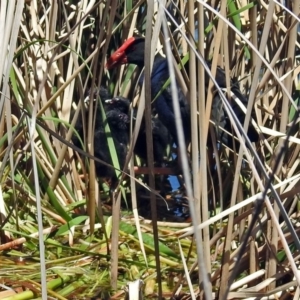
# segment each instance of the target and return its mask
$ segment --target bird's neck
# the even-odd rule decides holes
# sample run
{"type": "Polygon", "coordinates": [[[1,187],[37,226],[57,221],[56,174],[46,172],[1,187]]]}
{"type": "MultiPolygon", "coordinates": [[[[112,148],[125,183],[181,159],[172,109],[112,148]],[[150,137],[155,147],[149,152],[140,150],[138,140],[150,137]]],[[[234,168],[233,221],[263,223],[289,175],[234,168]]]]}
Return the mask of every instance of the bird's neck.
{"type": "MultiPolygon", "coordinates": [[[[157,54],[154,59],[152,71],[151,76],[152,85],[158,80],[161,78],[162,73],[165,73],[162,75],[168,74],[168,66],[167,61],[164,57],[159,54],[157,54]]],[[[144,80],[144,74],[142,74],[141,78],[140,76],[139,84],[142,84],[144,80]]]]}

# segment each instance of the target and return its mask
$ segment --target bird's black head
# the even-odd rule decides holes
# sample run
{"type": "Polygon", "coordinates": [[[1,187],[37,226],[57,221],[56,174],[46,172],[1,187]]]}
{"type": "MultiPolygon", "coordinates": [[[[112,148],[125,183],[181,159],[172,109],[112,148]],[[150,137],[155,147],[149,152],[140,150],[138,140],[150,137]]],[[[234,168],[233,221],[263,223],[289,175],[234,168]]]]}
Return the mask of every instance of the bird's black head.
{"type": "Polygon", "coordinates": [[[99,94],[100,98],[103,102],[104,101],[110,98],[111,96],[109,92],[105,87],[101,86],[100,85],[99,94]]]}
{"type": "Polygon", "coordinates": [[[131,37],[118,49],[114,52],[108,60],[106,67],[109,69],[119,65],[126,64],[134,64],[139,66],[142,67],[144,66],[144,58],[145,42],[145,38],[131,37]]]}
{"type": "Polygon", "coordinates": [[[129,119],[128,115],[119,111],[115,110],[111,110],[106,113],[106,116],[109,126],[116,128],[114,129],[125,130],[123,129],[127,130],[128,129],[129,119]]]}
{"type": "Polygon", "coordinates": [[[92,91],[91,87],[86,94],[85,102],[88,103],[90,99],[94,99],[94,100],[98,98],[99,95],[101,100],[101,101],[105,102],[104,101],[111,98],[111,96],[109,92],[105,87],[101,86],[99,88],[95,86],[93,90],[93,95],[91,95],[91,89],[92,91]]]}
{"type": "Polygon", "coordinates": [[[108,110],[117,110],[122,113],[128,114],[130,103],[130,102],[127,98],[120,96],[118,96],[111,99],[106,100],[105,102],[108,110]]]}

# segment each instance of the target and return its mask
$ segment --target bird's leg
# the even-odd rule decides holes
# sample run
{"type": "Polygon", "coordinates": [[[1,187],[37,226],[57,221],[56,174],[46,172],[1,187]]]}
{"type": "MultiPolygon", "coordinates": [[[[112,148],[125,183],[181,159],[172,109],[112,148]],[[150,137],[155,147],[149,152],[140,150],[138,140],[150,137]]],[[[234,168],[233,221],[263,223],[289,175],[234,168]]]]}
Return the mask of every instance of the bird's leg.
{"type": "MultiPolygon", "coordinates": [[[[159,185],[160,193],[163,197],[167,194],[166,193],[164,182],[165,175],[161,174],[159,176],[159,185]]],[[[166,165],[167,164],[163,163],[161,165],[162,168],[166,167],[166,165]]]]}
{"type": "Polygon", "coordinates": [[[110,203],[113,203],[114,199],[115,192],[118,185],[118,178],[115,176],[113,176],[110,181],[109,186],[109,195],[110,203]]]}

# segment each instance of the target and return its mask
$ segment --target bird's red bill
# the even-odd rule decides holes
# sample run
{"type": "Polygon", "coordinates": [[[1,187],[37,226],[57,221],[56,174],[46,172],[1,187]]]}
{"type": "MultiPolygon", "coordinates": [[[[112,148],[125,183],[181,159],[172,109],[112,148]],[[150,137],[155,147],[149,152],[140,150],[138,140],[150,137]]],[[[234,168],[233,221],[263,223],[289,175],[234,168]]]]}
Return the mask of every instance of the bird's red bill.
{"type": "Polygon", "coordinates": [[[127,39],[120,48],[115,51],[110,57],[107,62],[106,67],[108,69],[115,67],[117,65],[127,64],[126,49],[136,40],[134,39],[136,38],[132,37],[128,39],[127,39]]]}

